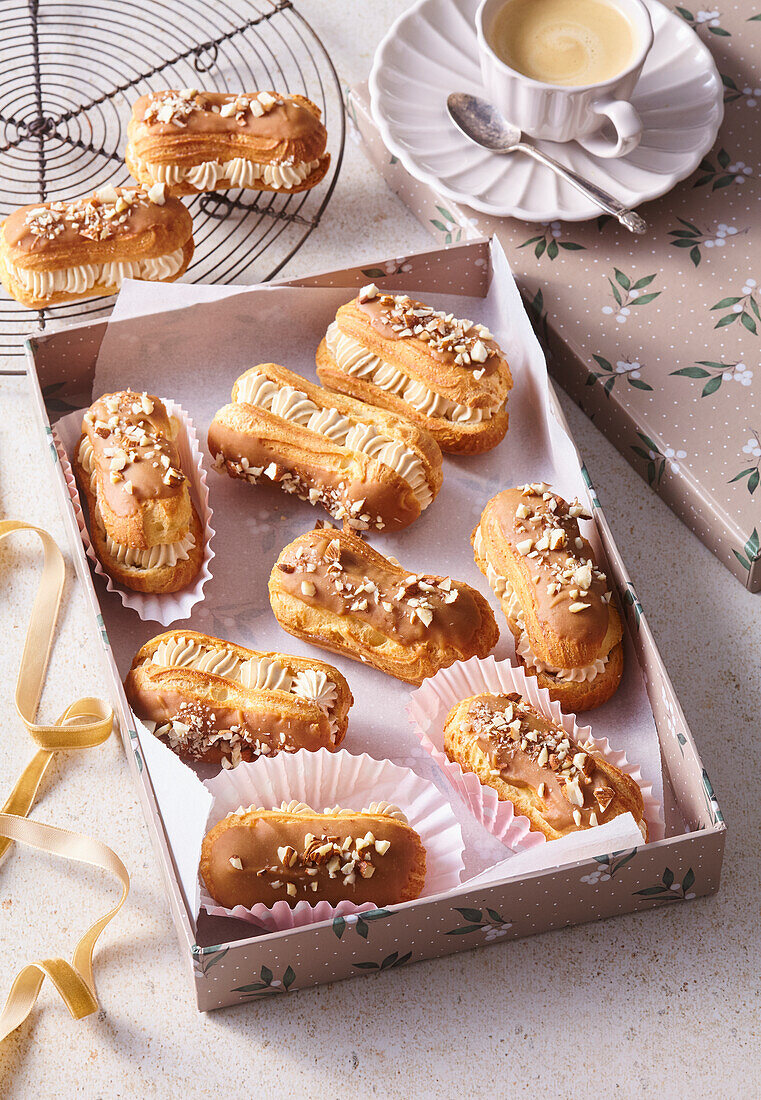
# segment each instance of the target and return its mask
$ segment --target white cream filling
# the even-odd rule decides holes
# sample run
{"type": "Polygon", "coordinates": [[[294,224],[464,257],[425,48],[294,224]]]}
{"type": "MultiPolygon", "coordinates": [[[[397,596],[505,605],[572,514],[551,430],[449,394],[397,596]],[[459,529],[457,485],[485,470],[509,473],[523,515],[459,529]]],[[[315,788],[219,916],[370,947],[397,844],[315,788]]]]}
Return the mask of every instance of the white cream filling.
{"type": "Polygon", "coordinates": [[[229,186],[243,188],[252,187],[261,182],[270,187],[287,189],[299,185],[319,167],[320,160],[308,161],[296,161],[290,158],[270,163],[260,163],[239,157],[224,162],[206,161],[191,167],[144,162],[139,163],[140,169],[146,172],[153,181],[171,185],[186,182],[201,191],[213,189],[221,179],[229,180],[229,186]]]}
{"type": "Polygon", "coordinates": [[[106,544],[109,554],[119,563],[129,567],[143,569],[150,569],[168,566],[174,566],[179,562],[188,559],[190,551],[195,545],[193,533],[189,532],[181,540],[168,544],[160,544],[144,549],[137,549],[117,543],[106,533],[106,544]]]}
{"type": "Polygon", "coordinates": [[[305,394],[288,385],[280,386],[260,373],[247,374],[239,383],[236,398],[237,402],[255,405],[325,436],[350,450],[376,457],[406,480],[423,510],[432,502],[433,495],[425,474],[425,469],[419,457],[400,442],[390,439],[378,431],[374,425],[354,421],[333,408],[319,409],[305,394]]]}
{"type": "Polygon", "coordinates": [[[490,408],[473,408],[450,401],[367,350],[361,342],[341,332],[336,321],[327,328],[326,343],[339,369],[350,375],[369,381],[385,391],[397,396],[425,415],[448,420],[457,423],[477,423],[491,418],[498,410],[490,408]]]}
{"type": "MultiPolygon", "coordinates": [[[[105,535],[107,551],[117,562],[127,567],[142,569],[149,569],[175,565],[179,562],[188,559],[190,551],[195,545],[195,538],[190,529],[183,538],[172,543],[155,545],[146,549],[134,548],[116,542],[106,531],[100,510],[96,501],[93,518],[105,535]]],[[[97,494],[97,473],[94,466],[92,443],[86,434],[80,445],[78,458],[83,470],[89,477],[91,493],[97,494]]]]}
{"type": "MultiPolygon", "coordinates": [[[[339,806],[325,807],[321,813],[337,816],[353,816],[366,813],[378,816],[387,816],[407,824],[408,820],[404,812],[397,805],[384,802],[372,802],[360,810],[345,808],[339,806]]],[[[273,811],[293,815],[319,815],[319,811],[314,810],[310,805],[294,799],[288,802],[284,801],[277,807],[272,807],[273,811]]],[[[251,813],[268,812],[265,807],[253,805],[246,807],[240,806],[235,810],[227,813],[226,818],[251,813]]]]}
{"type": "Polygon", "coordinates": [[[514,621],[520,629],[520,634],[516,644],[516,651],[526,665],[535,669],[539,673],[547,673],[564,682],[591,682],[600,674],[604,672],[609,655],[596,659],[589,665],[575,668],[565,669],[552,666],[543,661],[533,653],[526,630],[522,607],[512,586],[507,578],[497,573],[492,566],[484,550],[482,533],[479,525],[474,540],[474,550],[487,564],[487,582],[500,600],[508,603],[505,611],[506,617],[514,621]]]}
{"type": "Polygon", "coordinates": [[[161,256],[131,261],[112,261],[101,263],[75,265],[49,271],[32,271],[6,261],[6,267],[10,275],[36,297],[45,297],[58,292],[79,294],[96,285],[119,288],[127,277],[151,281],[166,280],[176,273],[184,262],[184,249],[180,248],[175,251],[161,256]]]}
{"type": "Polygon", "coordinates": [[[194,640],[180,636],[160,643],[147,662],[166,667],[185,667],[217,675],[241,684],[243,688],[285,692],[314,703],[328,715],[331,735],[337,732],[337,723],[332,713],[337,700],[337,687],[321,669],[305,669],[292,674],[284,666],[274,659],[264,656],[241,661],[233,650],[206,647],[194,640]]]}

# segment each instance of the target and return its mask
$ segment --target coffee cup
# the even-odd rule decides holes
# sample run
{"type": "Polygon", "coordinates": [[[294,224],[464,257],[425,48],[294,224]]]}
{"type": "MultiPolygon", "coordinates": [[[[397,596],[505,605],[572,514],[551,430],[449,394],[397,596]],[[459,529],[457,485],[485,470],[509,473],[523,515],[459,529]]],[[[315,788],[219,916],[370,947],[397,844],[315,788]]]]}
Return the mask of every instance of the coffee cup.
{"type": "Polygon", "coordinates": [[[482,74],[488,97],[507,120],[532,137],[557,142],[576,141],[595,156],[610,158],[627,155],[640,143],[643,125],[630,99],[654,39],[649,13],[642,0],[482,0],[475,17],[482,74]]]}

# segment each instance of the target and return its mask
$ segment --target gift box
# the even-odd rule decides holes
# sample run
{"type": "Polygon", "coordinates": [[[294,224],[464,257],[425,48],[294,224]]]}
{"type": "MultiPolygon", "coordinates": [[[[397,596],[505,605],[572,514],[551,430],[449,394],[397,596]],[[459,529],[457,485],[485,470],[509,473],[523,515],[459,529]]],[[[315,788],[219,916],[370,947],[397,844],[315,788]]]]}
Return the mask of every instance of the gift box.
{"type": "MultiPolygon", "coordinates": [[[[353,267],[279,285],[244,288],[166,286],[158,290],[127,284],[111,322],[95,322],[33,337],[28,343],[29,373],[37,416],[49,444],[52,480],[59,495],[72,554],[103,651],[118,725],[163,875],[184,958],[191,969],[199,1009],[284,997],[311,985],[407,966],[416,961],[626,912],[671,907],[718,890],[725,835],[723,818],[630,579],[546,376],[545,362],[498,241],[479,241],[408,257],[404,261],[374,257],[353,267]],[[468,561],[467,581],[489,593],[469,550],[470,515],[460,517],[455,539],[456,505],[476,512],[505,477],[499,455],[510,454],[512,467],[531,461],[562,474],[560,487],[578,494],[593,516],[589,533],[625,617],[625,678],[614,700],[583,718],[616,751],[638,756],[637,736],[650,755],[643,779],[657,791],[665,819],[645,844],[628,816],[551,843],[527,843],[525,827],[511,850],[483,827],[416,736],[406,712],[412,696],[407,686],[339,656],[329,657],[348,678],[356,699],[342,750],[410,769],[445,795],[462,831],[464,867],[460,884],[408,902],[272,929],[202,910],[198,868],[199,843],[212,817],[212,787],[134,719],[121,684],[137,648],[162,627],[141,620],[89,567],[53,427],[61,417],[88,406],[117,364],[124,383],[144,387],[157,370],[163,393],[186,407],[202,438],[213,402],[224,403],[241,363],[249,367],[271,339],[290,341],[289,365],[307,374],[319,331],[340,303],[371,279],[386,287],[448,302],[453,290],[468,297],[469,314],[497,318],[496,333],[503,331],[516,382],[510,397],[517,420],[492,456],[446,459],[444,494],[413,527],[382,546],[386,553],[430,546],[430,569],[468,561]],[[537,453],[522,459],[509,439],[530,428],[537,453]],[[449,522],[447,539],[440,538],[441,522],[449,522]],[[531,406],[536,420],[524,425],[531,406]]],[[[215,532],[214,571],[186,626],[262,649],[314,653],[307,644],[280,636],[266,600],[266,578],[279,550],[296,530],[309,529],[317,515],[306,504],[209,473],[215,532]]],[[[509,659],[512,642],[504,623],[496,659],[509,659]]]]}
{"type": "Polygon", "coordinates": [[[761,409],[758,402],[761,340],[761,277],[755,261],[754,241],[761,239],[761,211],[751,199],[758,185],[753,174],[761,144],[753,109],[760,97],[747,70],[754,50],[754,8],[745,0],[716,20],[702,21],[683,8],[676,9],[713,50],[725,87],[725,117],[715,146],[694,174],[664,197],[641,207],[649,228],[643,236],[633,236],[607,215],[585,223],[531,223],[486,215],[438,196],[434,189],[412,177],[383,144],[371,112],[367,85],[349,91],[347,105],[354,135],[387,183],[442,245],[496,234],[506,251],[553,376],[649,484],[749,590],[761,591],[761,558],[757,493],[761,472],[761,409]]]}

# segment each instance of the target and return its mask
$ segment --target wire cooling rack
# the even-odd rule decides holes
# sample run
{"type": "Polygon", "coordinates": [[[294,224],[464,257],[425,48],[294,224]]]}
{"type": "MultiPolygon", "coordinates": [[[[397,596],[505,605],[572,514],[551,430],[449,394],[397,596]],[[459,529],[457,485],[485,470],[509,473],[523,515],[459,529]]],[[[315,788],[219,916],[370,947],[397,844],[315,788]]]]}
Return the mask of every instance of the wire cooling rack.
{"type": "MultiPolygon", "coordinates": [[[[330,172],[315,189],[294,195],[238,190],[194,196],[188,204],[194,220],[195,254],[185,280],[212,283],[267,281],[279,272],[317,226],[334,189],[344,151],[345,123],[339,79],[321,40],[288,0],[79,0],[75,3],[54,0],[0,1],[0,219],[21,204],[86,195],[107,183],[129,185],[131,178],[122,161],[133,100],[143,93],[168,87],[226,91],[266,89],[304,94],[319,106],[329,133],[330,172]]],[[[0,355],[21,355],[23,333],[52,322],[107,316],[113,304],[112,296],[66,304],[34,313],[22,307],[0,289],[0,355]]]]}

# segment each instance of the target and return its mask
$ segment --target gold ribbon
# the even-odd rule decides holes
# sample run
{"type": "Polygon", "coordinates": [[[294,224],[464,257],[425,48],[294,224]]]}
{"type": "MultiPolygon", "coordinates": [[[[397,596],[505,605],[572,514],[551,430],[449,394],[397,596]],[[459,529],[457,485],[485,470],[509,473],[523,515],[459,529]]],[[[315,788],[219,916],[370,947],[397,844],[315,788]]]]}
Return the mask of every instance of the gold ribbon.
{"type": "Polygon", "coordinates": [[[13,532],[26,529],[38,535],[44,550],[43,568],[30,619],[17,680],[15,700],[19,716],[39,749],[22,773],[0,813],[0,860],[15,841],[114,873],[123,886],[119,902],[88,929],[78,943],[70,963],[61,958],[51,958],[28,964],[16,975],[0,1018],[0,1042],[24,1021],[34,1005],[46,975],[51,979],[75,1020],[98,1009],[92,969],[92,954],[100,933],[120,909],[129,891],[129,876],[121,860],[102,842],[66,830],[27,819],[46,771],[56,751],[94,747],[108,740],[113,724],[113,711],[100,698],[82,698],[69,706],[54,725],[34,723],[45,678],[65,576],[64,559],[56,543],[46,531],[20,521],[0,521],[0,541],[13,532]]]}

